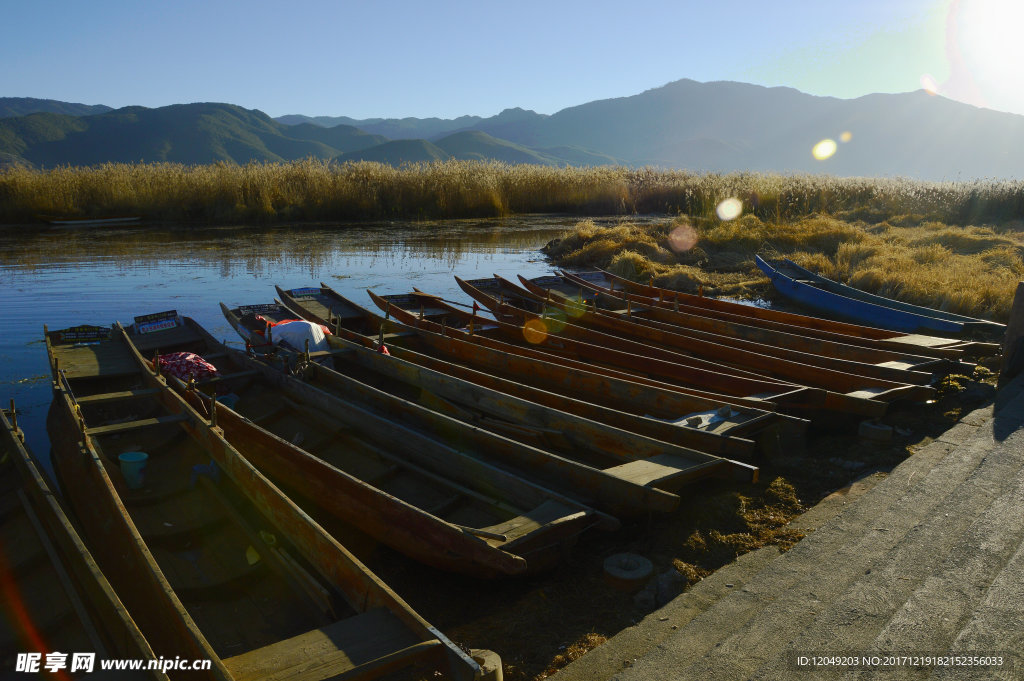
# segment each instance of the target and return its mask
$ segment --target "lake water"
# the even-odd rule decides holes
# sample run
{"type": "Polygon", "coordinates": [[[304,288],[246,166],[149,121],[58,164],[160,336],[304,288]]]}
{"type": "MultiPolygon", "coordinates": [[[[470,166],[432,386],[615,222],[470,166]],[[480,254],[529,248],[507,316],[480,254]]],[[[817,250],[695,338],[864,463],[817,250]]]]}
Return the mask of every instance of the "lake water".
{"type": "Polygon", "coordinates": [[[403,293],[415,287],[461,301],[469,300],[456,286],[453,275],[478,279],[492,274],[538,276],[552,270],[539,248],[578,221],[570,217],[529,217],[499,220],[252,228],[67,228],[13,227],[0,229],[0,280],[4,293],[0,303],[0,399],[5,407],[13,397],[29,444],[48,467],[49,444],[44,425],[51,394],[43,333],[44,322],[52,330],[80,324],[110,325],[115,320],[128,324],[137,315],[173,309],[196,320],[217,337],[241,343],[221,314],[218,302],[232,306],[273,301],[275,284],[288,288],[326,283],[344,295],[373,308],[364,290],[370,287],[379,293],[403,293]]]}

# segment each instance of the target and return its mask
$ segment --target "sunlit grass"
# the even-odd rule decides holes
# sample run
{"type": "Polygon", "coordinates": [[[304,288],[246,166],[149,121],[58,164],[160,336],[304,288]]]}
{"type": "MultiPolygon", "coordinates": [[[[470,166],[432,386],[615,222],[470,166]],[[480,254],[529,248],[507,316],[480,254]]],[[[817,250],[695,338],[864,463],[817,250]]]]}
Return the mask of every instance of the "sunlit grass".
{"type": "Polygon", "coordinates": [[[213,224],[369,219],[486,217],[522,213],[572,213],[586,215],[663,213],[712,218],[723,204],[766,222],[780,223],[815,214],[870,221],[936,221],[949,224],[996,223],[1024,217],[1024,181],[921,182],[887,178],[838,178],[829,176],[746,173],[723,174],[621,167],[563,168],[458,160],[396,167],[370,162],[340,164],[311,159],[287,163],[219,164],[195,166],[172,164],[106,164],[93,167],[40,170],[12,167],[0,171],[0,223],[32,223],[50,217],[88,217],[137,214],[145,219],[213,224]]]}
{"type": "Polygon", "coordinates": [[[671,251],[672,234],[682,219],[653,226],[639,226],[626,223],[603,229],[586,220],[545,249],[560,265],[606,268],[622,276],[679,290],[696,291],[701,285],[716,293],[741,294],[757,289],[764,293],[767,280],[754,265],[754,254],[787,257],[812,270],[864,290],[917,304],[1000,321],[1007,319],[1018,281],[1024,279],[1024,231],[1011,224],[998,228],[896,220],[902,225],[848,221],[821,215],[776,223],[748,215],[733,221],[702,219],[684,221],[698,233],[694,247],[678,253],[671,251]]]}

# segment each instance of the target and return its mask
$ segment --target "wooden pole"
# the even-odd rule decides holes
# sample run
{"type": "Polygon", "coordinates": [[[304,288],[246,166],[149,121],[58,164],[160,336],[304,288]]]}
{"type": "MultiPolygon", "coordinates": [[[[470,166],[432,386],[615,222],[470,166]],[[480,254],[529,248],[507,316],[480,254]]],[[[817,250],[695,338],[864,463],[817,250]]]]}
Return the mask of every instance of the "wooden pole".
{"type": "Polygon", "coordinates": [[[1002,352],[1002,363],[998,382],[1000,386],[1006,383],[1024,369],[1024,281],[1018,283],[1005,334],[1002,352]]]}

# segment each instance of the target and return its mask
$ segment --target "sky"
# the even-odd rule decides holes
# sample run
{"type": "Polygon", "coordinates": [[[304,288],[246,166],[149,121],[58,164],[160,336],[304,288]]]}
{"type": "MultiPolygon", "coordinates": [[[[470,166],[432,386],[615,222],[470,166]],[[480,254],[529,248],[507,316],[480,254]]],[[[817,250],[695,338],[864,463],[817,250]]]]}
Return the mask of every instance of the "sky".
{"type": "Polygon", "coordinates": [[[1015,69],[1024,62],[1024,41],[1013,35],[1024,23],[1024,0],[719,0],[539,1],[531,0],[413,1],[281,0],[141,2],[137,0],[1,0],[6,27],[0,46],[0,96],[45,98],[90,104],[159,106],[200,101],[228,102],[274,115],[297,114],[368,118],[489,116],[514,106],[547,114],[598,99],[632,95],[683,78],[701,81],[727,80],[792,87],[810,94],[850,98],[877,92],[903,92],[924,89],[978,106],[1024,114],[1024,92],[1015,69]]]}

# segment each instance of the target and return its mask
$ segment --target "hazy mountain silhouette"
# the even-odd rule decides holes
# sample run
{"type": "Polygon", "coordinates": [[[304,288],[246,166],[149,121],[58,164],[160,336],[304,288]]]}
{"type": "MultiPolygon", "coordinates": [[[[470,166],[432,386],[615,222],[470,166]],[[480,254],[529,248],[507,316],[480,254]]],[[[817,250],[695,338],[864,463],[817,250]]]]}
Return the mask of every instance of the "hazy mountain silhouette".
{"type": "Polygon", "coordinates": [[[453,134],[431,141],[420,139],[395,140],[376,146],[340,155],[338,161],[359,160],[375,161],[395,165],[404,163],[454,159],[463,160],[498,161],[511,164],[530,164],[560,166],[579,165],[614,165],[623,163],[614,158],[571,147],[560,147],[541,149],[533,149],[497,138],[481,131],[470,130],[453,134]]]}
{"type": "Polygon", "coordinates": [[[327,129],[312,125],[286,126],[273,120],[264,113],[227,104],[199,103],[156,108],[128,107],[104,113],[81,117],[44,113],[0,120],[0,153],[23,159],[36,166],[70,165],[89,165],[107,162],[149,162],[168,161],[195,164],[227,161],[241,164],[252,161],[279,161],[310,157],[329,159],[341,153],[379,144],[385,140],[349,126],[327,129]]]}
{"type": "Polygon", "coordinates": [[[285,115],[274,119],[287,125],[307,123],[329,128],[339,125],[349,125],[370,133],[396,140],[401,139],[433,139],[456,131],[470,128],[484,119],[478,116],[464,116],[454,119],[427,118],[423,119],[415,118],[390,119],[376,118],[358,120],[343,116],[333,117],[325,116],[311,117],[300,115],[285,115]]]}
{"type": "Polygon", "coordinates": [[[1016,151],[1024,146],[1024,116],[983,109],[925,93],[875,94],[849,100],[809,95],[790,88],[770,88],[740,83],[681,80],[636,95],[586,103],[547,115],[514,107],[489,118],[466,116],[454,119],[364,119],[288,116],[275,121],[261,112],[224,104],[190,104],[150,109],[132,107],[86,116],[40,113],[0,120],[0,164],[26,162],[37,165],[90,164],[106,161],[178,161],[186,163],[272,161],[307,157],[374,160],[394,164],[452,158],[557,165],[652,165],[701,171],[766,171],[826,173],[850,176],[894,175],[926,179],[1024,178],[1024,158],[1016,151]],[[837,152],[826,160],[814,160],[810,149],[825,138],[837,140],[837,152]],[[324,125],[341,120],[357,124],[324,125]]]}
{"type": "Polygon", "coordinates": [[[1024,142],[1024,117],[975,107],[923,92],[876,94],[848,100],[809,95],[788,87],[771,88],[735,82],[701,82],[681,80],[636,95],[591,102],[546,115],[514,108],[466,127],[547,155],[544,149],[571,147],[586,152],[585,158],[568,162],[582,165],[603,162],[589,159],[618,159],[627,164],[716,171],[743,170],[824,173],[849,176],[894,175],[936,180],[984,177],[1024,177],[1024,159],[1016,152],[1024,142]],[[825,160],[814,160],[810,149],[824,138],[837,140],[837,153],[825,160]],[[843,133],[849,133],[849,142],[841,142],[843,133]]]}
{"type": "Polygon", "coordinates": [[[62,114],[76,116],[90,115],[112,111],[111,107],[103,105],[91,105],[63,102],[55,100],[17,97],[0,97],[0,118],[18,117],[41,112],[62,114]]]}

